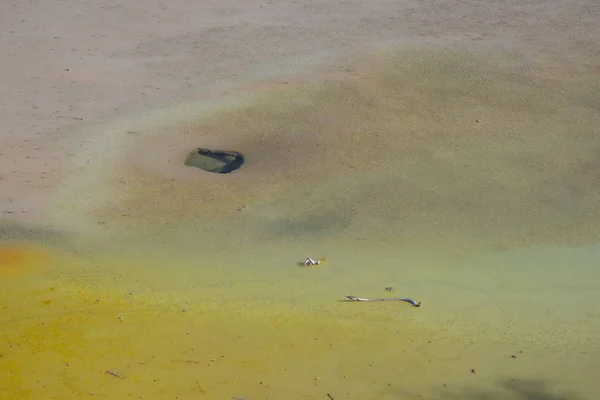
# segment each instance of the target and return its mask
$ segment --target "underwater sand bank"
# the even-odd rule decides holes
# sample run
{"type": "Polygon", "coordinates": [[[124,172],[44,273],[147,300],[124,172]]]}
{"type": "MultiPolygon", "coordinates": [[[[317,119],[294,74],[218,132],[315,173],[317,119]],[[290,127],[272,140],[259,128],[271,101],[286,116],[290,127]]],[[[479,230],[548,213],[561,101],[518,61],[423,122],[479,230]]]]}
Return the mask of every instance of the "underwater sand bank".
{"type": "MultiPolygon", "coordinates": [[[[88,132],[87,144],[73,162],[82,167],[56,188],[46,223],[64,233],[55,237],[48,260],[24,274],[4,278],[0,298],[2,333],[2,390],[13,398],[73,397],[150,398],[320,398],[329,392],[338,399],[457,398],[479,398],[481,391],[519,398],[551,396],[590,399],[598,388],[592,376],[598,365],[598,244],[599,209],[598,164],[598,77],[566,75],[560,81],[540,75],[538,68],[515,54],[468,49],[408,49],[379,54],[350,66],[346,74],[311,78],[309,85],[278,85],[267,91],[225,99],[218,107],[184,103],[159,125],[151,114],[88,132]],[[247,159],[242,169],[227,175],[199,173],[182,165],[186,153],[199,145],[241,151],[247,159]],[[419,309],[406,304],[362,304],[343,302],[345,295],[385,297],[384,287],[395,286],[398,294],[424,301],[419,309]],[[296,266],[307,255],[329,258],[321,267],[305,269],[296,266]]],[[[10,241],[6,246],[3,270],[18,271],[29,258],[10,241]]]]}

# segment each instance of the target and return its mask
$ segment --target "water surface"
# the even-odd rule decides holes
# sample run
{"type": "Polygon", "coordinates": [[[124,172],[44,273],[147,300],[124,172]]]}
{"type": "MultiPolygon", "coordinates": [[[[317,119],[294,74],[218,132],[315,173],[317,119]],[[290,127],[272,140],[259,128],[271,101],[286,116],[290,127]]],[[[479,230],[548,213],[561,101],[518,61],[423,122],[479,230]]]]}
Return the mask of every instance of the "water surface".
{"type": "Polygon", "coordinates": [[[329,392],[337,399],[471,398],[592,399],[599,388],[593,378],[600,365],[598,330],[600,192],[598,173],[600,105],[598,76],[565,73],[558,79],[545,77],[542,68],[513,53],[464,49],[402,49],[365,57],[340,72],[254,86],[218,100],[191,102],[168,109],[91,126],[72,161],[81,168],[58,186],[44,228],[3,226],[7,238],[0,254],[2,325],[0,352],[1,389],[10,398],[140,398],[221,399],[236,396],[249,399],[322,398],[329,392]],[[186,154],[197,146],[243,152],[246,164],[233,174],[211,174],[182,165],[186,154]],[[419,309],[404,303],[357,303],[344,301],[344,296],[385,297],[387,285],[424,303],[419,309]],[[319,267],[299,268],[306,254],[328,261],[319,267]]]}

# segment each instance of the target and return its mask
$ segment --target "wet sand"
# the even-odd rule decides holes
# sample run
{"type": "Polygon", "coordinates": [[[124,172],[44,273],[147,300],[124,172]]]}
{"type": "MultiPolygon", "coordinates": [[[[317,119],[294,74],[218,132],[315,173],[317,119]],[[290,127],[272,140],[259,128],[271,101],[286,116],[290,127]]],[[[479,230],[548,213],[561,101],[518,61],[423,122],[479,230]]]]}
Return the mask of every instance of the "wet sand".
{"type": "MultiPolygon", "coordinates": [[[[182,102],[170,101],[163,93],[156,108],[132,98],[139,107],[103,120],[100,104],[94,120],[59,130],[34,162],[56,160],[57,175],[48,187],[38,188],[34,207],[23,215],[8,214],[0,223],[3,240],[0,252],[0,388],[5,398],[200,398],[291,399],[300,398],[371,399],[445,398],[592,399],[600,388],[593,378],[600,365],[599,273],[600,195],[598,172],[600,109],[598,58],[590,41],[596,31],[531,38],[551,25],[560,27],[570,14],[533,23],[528,30],[514,25],[512,36],[497,30],[489,38],[479,26],[479,40],[452,37],[477,28],[464,3],[456,7],[468,27],[453,26],[454,15],[435,25],[433,8],[417,10],[428,20],[427,34],[412,24],[411,40],[390,40],[401,29],[389,27],[363,37],[362,51],[321,57],[331,36],[326,36],[311,60],[290,72],[281,66],[200,90],[200,79],[182,102]],[[186,154],[198,146],[243,152],[247,163],[231,175],[210,174],[182,165],[186,154]],[[419,309],[402,302],[362,303],[344,301],[347,294],[368,297],[409,296],[423,302],[419,309]],[[306,254],[328,260],[320,266],[299,268],[306,254]],[[560,46],[550,49],[544,41],[561,37],[560,46]]],[[[166,64],[193,43],[184,35],[177,41],[137,42],[136,57],[148,57],[160,47],[166,64]]],[[[522,6],[515,15],[504,3],[495,3],[487,21],[516,21],[542,12],[522,6]]],[[[2,174],[13,185],[5,208],[32,194],[16,175],[2,174]]],[[[370,14],[380,22],[391,5],[383,2],[370,14]]],[[[363,21],[349,37],[371,32],[371,23],[363,21]]],[[[569,13],[586,9],[583,2],[571,5],[569,13]]],[[[343,25],[351,26],[350,9],[343,25]]]]}

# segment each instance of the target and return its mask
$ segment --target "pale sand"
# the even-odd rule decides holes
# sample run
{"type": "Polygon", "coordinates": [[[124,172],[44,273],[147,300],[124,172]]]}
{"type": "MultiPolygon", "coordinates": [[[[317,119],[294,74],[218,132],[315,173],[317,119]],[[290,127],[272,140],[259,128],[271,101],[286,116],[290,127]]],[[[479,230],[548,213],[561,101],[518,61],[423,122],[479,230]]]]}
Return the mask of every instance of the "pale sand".
{"type": "Polygon", "coordinates": [[[93,395],[114,398],[322,398],[328,391],[338,399],[459,398],[592,399],[600,388],[594,378],[599,366],[599,257],[600,193],[598,174],[600,149],[599,11],[593,2],[427,2],[303,2],[147,4],[143,6],[65,2],[60,5],[1,5],[0,22],[7,32],[0,40],[9,55],[0,66],[3,95],[0,183],[1,232],[8,245],[1,249],[0,380],[6,398],[81,398],[93,395]],[[243,151],[248,164],[228,176],[204,174],[181,165],[186,152],[199,145],[243,151]],[[340,302],[346,294],[383,297],[388,286],[424,302],[420,309],[403,304],[360,304],[340,302]],[[308,270],[296,267],[306,254],[329,257],[324,266],[308,270]],[[109,368],[128,376],[121,380],[102,372],[109,368]]]}

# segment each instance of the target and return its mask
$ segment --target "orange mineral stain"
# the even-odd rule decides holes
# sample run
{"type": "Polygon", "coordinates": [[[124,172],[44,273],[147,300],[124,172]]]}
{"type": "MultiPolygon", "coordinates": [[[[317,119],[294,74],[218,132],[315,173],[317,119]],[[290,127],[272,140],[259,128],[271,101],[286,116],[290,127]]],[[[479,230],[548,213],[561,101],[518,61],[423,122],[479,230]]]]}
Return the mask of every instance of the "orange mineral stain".
{"type": "Polygon", "coordinates": [[[43,254],[40,250],[23,247],[16,247],[2,246],[0,249],[0,277],[9,277],[22,276],[33,271],[39,267],[43,258],[43,254]]]}

